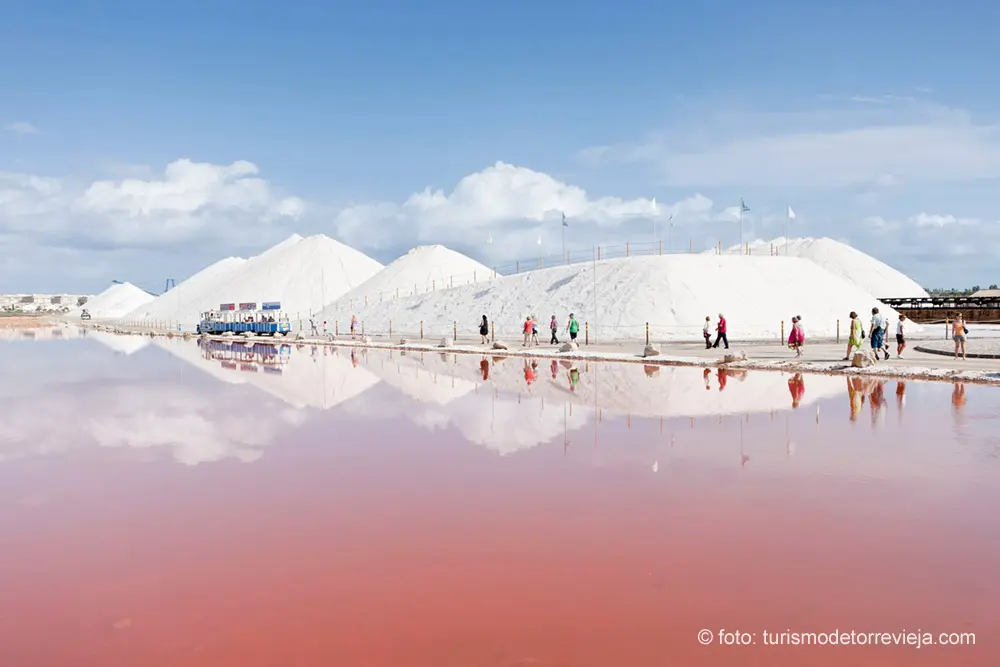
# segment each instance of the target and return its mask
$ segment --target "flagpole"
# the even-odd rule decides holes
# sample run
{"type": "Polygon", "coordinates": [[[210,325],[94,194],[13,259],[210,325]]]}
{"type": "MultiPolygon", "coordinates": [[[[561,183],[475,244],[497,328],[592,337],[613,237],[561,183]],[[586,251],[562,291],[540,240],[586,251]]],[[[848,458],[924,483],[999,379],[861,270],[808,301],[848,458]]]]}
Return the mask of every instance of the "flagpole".
{"type": "Polygon", "coordinates": [[[563,260],[565,260],[566,254],[565,229],[567,225],[566,224],[566,219],[564,211],[562,214],[562,254],[563,260]]]}
{"type": "Polygon", "coordinates": [[[668,221],[668,254],[672,252],[672,230],[673,222],[672,224],[673,215],[671,215],[668,221]]]}
{"type": "Polygon", "coordinates": [[[743,252],[743,241],[744,233],[743,235],[744,223],[743,221],[744,217],[744,203],[742,197],[740,200],[740,243],[739,245],[741,253],[743,252]]]}

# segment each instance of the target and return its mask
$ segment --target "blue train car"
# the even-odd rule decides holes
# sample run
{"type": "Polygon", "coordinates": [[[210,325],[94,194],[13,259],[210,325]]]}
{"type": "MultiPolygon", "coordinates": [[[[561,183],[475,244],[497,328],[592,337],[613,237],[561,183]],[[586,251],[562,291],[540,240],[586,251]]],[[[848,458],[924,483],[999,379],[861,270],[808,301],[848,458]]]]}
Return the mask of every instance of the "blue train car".
{"type": "Polygon", "coordinates": [[[238,304],[221,304],[219,311],[209,311],[203,314],[196,331],[200,334],[220,335],[225,333],[240,334],[251,334],[265,336],[288,335],[290,331],[290,322],[288,316],[282,311],[280,302],[264,302],[259,311],[255,302],[245,302],[238,304]]]}

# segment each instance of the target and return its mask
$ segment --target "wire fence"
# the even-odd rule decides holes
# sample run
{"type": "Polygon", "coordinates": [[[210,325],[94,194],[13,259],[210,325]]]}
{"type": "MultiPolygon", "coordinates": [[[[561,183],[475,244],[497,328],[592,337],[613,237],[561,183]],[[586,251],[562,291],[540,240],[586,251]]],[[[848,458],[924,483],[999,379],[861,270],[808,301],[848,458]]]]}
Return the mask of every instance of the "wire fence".
{"type": "MultiPolygon", "coordinates": [[[[359,340],[370,337],[373,341],[398,343],[402,340],[432,344],[440,344],[447,339],[453,343],[482,343],[477,323],[435,320],[398,322],[388,318],[375,321],[359,319],[352,333],[349,319],[312,320],[292,318],[289,336],[275,335],[274,340],[320,339],[359,340]]],[[[653,322],[631,325],[610,325],[594,324],[581,318],[576,342],[582,345],[649,344],[705,344],[703,325],[660,324],[653,322]]],[[[499,341],[511,346],[551,344],[552,337],[548,322],[538,322],[537,336],[525,336],[522,322],[491,322],[487,340],[490,344],[499,341]]],[[[730,345],[746,343],[786,343],[791,330],[791,320],[776,321],[773,328],[755,327],[752,333],[740,332],[739,327],[731,328],[728,337],[730,345]]],[[[114,325],[135,333],[168,334],[195,334],[195,325],[172,320],[128,319],[116,321],[114,325]]],[[[807,342],[846,343],[850,325],[849,320],[838,320],[806,328],[807,342]]],[[[910,340],[951,339],[950,323],[921,323],[922,331],[907,334],[910,340]]],[[[571,339],[564,322],[560,322],[555,337],[559,345],[571,339]]],[[[718,338],[714,321],[709,328],[710,340],[713,345],[718,338]]],[[[978,337],[993,338],[997,332],[986,330],[978,332],[978,337]]],[[[256,335],[255,339],[269,340],[271,337],[256,335]]]]}

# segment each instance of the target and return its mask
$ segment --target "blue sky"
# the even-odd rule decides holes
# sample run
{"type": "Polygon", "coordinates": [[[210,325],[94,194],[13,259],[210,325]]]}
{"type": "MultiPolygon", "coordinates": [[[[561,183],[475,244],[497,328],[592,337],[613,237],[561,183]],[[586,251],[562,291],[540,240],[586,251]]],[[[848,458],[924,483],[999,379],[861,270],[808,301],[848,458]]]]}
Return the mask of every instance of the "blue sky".
{"type": "Polygon", "coordinates": [[[896,266],[927,286],[995,283],[1000,244],[995,194],[1000,174],[999,102],[993,67],[1000,55],[991,31],[1000,23],[1000,6],[984,2],[801,3],[511,2],[478,6],[459,2],[177,2],[167,3],[7,1],[0,38],[0,291],[99,290],[115,278],[158,290],[168,275],[180,279],[220,256],[253,253],[293,232],[331,234],[386,262],[417,243],[441,242],[482,258],[487,235],[495,240],[491,253],[512,259],[533,254],[537,236],[558,244],[552,209],[569,210],[572,246],[647,237],[650,217],[675,215],[675,233],[701,247],[739,241],[731,210],[742,195],[750,205],[747,238],[781,236],[787,203],[798,213],[795,234],[838,237],[896,266]]]}

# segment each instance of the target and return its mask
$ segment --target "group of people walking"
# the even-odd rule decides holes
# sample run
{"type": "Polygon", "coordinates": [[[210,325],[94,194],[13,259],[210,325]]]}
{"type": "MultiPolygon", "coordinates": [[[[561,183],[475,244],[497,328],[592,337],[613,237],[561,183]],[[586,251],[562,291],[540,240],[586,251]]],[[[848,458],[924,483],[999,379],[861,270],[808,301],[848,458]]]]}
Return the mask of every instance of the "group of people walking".
{"type": "MultiPolygon", "coordinates": [[[[888,321],[886,317],[880,313],[878,307],[873,307],[867,335],[875,360],[879,360],[879,354],[884,355],[884,360],[888,360],[890,356],[890,344],[887,337],[888,321]]],[[[853,310],[850,314],[850,329],[845,361],[850,361],[856,351],[860,351],[866,336],[865,328],[858,314],[853,310]]],[[[897,358],[903,359],[902,354],[907,345],[906,336],[908,321],[905,315],[901,314],[897,322],[895,334],[897,358]]]]}
{"type": "MultiPolygon", "coordinates": [[[[539,344],[539,324],[536,316],[530,315],[525,318],[522,327],[523,338],[522,347],[539,344]]],[[[565,329],[571,341],[576,341],[580,327],[574,313],[570,313],[565,329]]],[[[490,344],[490,326],[488,318],[484,313],[481,319],[479,330],[482,344],[490,344]]],[[[555,315],[552,315],[549,323],[550,337],[549,345],[560,344],[558,337],[559,329],[559,323],[555,315]]]]}

